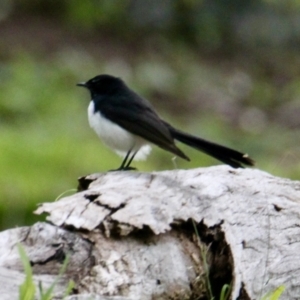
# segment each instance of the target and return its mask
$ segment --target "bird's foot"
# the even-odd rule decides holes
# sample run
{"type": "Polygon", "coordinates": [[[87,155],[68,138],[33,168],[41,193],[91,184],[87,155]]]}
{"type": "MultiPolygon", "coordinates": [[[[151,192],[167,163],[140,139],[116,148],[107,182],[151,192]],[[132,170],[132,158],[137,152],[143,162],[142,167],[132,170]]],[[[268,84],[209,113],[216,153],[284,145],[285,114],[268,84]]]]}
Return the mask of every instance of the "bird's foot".
{"type": "Polygon", "coordinates": [[[121,168],[110,170],[109,171],[109,172],[122,171],[133,171],[138,170],[136,168],[132,167],[119,167],[121,168]]]}

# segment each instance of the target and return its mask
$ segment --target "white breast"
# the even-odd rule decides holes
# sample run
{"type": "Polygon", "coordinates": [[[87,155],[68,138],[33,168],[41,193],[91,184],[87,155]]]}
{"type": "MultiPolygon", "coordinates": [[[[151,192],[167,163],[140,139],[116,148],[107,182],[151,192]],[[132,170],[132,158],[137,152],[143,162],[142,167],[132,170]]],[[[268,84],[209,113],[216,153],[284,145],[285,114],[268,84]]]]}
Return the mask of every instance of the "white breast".
{"type": "Polygon", "coordinates": [[[144,160],[151,151],[151,148],[144,139],[133,134],[132,134],[121,127],[113,123],[109,120],[104,117],[100,112],[94,112],[94,103],[95,102],[91,101],[88,107],[88,118],[90,127],[94,129],[99,138],[109,147],[113,149],[119,155],[124,157],[131,148],[133,151],[140,150],[135,157],[135,160],[144,160]]]}

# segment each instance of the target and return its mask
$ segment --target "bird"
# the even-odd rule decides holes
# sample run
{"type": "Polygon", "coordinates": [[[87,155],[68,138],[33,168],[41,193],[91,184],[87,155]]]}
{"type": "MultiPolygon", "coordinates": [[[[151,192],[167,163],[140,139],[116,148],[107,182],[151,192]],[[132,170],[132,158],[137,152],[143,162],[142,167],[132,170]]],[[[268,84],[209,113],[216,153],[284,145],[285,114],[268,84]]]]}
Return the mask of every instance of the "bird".
{"type": "Polygon", "coordinates": [[[127,170],[136,170],[131,166],[132,160],[145,159],[151,151],[151,146],[155,145],[185,160],[190,161],[190,159],[183,151],[179,149],[175,142],[178,141],[203,152],[228,165],[234,168],[242,168],[245,166],[253,166],[255,162],[246,154],[190,134],[175,128],[159,116],[149,101],[139,95],[127,86],[121,78],[106,74],[100,74],[85,82],[77,83],[77,86],[86,88],[90,91],[91,100],[88,106],[88,120],[90,126],[104,143],[118,154],[124,158],[119,168],[114,170],[126,171],[127,170]]]}

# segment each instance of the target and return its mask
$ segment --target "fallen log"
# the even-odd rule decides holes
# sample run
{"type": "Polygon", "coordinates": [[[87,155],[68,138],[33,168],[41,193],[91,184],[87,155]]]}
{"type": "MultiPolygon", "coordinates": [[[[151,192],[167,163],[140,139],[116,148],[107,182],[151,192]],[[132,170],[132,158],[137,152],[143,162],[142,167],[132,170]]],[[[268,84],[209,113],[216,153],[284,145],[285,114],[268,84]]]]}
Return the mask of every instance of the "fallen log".
{"type": "Polygon", "coordinates": [[[30,227],[11,229],[0,233],[0,286],[3,300],[18,299],[18,287],[24,279],[23,269],[17,250],[17,241],[22,244],[29,257],[33,270],[35,280],[48,287],[56,276],[66,256],[71,255],[67,270],[56,286],[55,297],[61,300],[69,279],[75,280],[76,286],[69,299],[134,299],[209,299],[213,296],[218,299],[222,289],[227,284],[231,286],[230,299],[259,299],[280,287],[286,288],[281,299],[300,299],[300,261],[299,257],[300,227],[300,182],[279,178],[255,169],[235,169],[225,166],[207,168],[146,173],[132,172],[116,172],[93,174],[79,179],[79,192],[51,203],[42,203],[35,212],[39,214],[46,213],[48,223],[38,223],[30,227]]]}

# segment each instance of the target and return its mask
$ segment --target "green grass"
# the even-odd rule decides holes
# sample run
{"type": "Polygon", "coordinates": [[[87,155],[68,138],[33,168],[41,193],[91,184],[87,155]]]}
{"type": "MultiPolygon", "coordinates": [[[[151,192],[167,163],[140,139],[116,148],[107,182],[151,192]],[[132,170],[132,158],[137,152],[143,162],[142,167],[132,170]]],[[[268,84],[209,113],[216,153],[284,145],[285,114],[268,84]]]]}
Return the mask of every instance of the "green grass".
{"type": "Polygon", "coordinates": [[[277,300],[281,299],[281,296],[285,289],[285,287],[283,286],[279,286],[276,290],[269,293],[262,298],[262,300],[277,300]]]}
{"type": "MultiPolygon", "coordinates": [[[[58,275],[54,281],[48,289],[44,290],[42,283],[39,283],[38,288],[34,282],[33,275],[33,271],[26,253],[23,247],[18,243],[18,249],[22,264],[24,269],[25,277],[24,282],[20,285],[19,290],[19,300],[32,300],[36,299],[37,290],[39,291],[39,295],[38,300],[49,300],[53,299],[54,288],[59,280],[66,271],[67,266],[69,262],[69,256],[67,256],[63,263],[58,275]]],[[[75,283],[71,280],[68,285],[64,294],[64,298],[70,294],[72,290],[75,286],[75,283]]]]}

